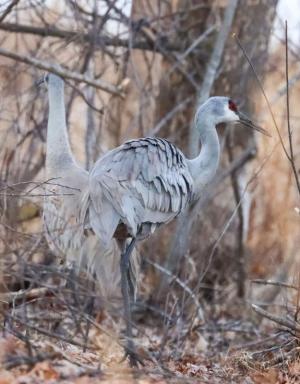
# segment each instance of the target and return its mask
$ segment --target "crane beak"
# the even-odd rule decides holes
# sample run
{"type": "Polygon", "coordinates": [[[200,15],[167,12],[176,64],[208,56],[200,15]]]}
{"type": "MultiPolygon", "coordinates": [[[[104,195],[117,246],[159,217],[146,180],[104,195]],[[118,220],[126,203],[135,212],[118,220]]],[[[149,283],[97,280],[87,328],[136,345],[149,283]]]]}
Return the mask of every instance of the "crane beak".
{"type": "Polygon", "coordinates": [[[239,122],[245,126],[253,129],[269,137],[271,137],[271,135],[266,130],[259,126],[254,123],[243,113],[239,111],[237,113],[239,117],[239,122]]]}
{"type": "Polygon", "coordinates": [[[48,74],[44,74],[41,78],[38,79],[35,83],[37,87],[41,86],[42,84],[46,84],[47,86],[48,80],[48,74]]]}

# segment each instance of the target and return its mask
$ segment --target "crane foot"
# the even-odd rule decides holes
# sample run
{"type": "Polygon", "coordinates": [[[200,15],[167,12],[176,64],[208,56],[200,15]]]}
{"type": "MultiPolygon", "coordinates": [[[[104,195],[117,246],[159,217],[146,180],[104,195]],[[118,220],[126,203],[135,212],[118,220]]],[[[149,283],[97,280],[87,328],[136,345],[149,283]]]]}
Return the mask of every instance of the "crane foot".
{"type": "Polygon", "coordinates": [[[136,352],[135,347],[132,341],[129,341],[127,345],[127,346],[124,347],[125,351],[124,358],[121,360],[124,361],[128,356],[130,368],[131,367],[133,368],[137,368],[140,366],[138,365],[144,366],[143,358],[136,352]]]}

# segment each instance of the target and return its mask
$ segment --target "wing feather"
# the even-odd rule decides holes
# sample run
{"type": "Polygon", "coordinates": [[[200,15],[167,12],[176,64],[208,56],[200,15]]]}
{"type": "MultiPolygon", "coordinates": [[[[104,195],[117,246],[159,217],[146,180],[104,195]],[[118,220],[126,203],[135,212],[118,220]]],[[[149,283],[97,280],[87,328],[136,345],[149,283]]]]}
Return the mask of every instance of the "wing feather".
{"type": "MultiPolygon", "coordinates": [[[[141,139],[128,141],[121,146],[109,152],[97,161],[90,174],[90,186],[92,190],[92,183],[98,183],[103,190],[103,194],[112,206],[114,211],[120,215],[121,219],[135,235],[142,223],[150,222],[157,226],[162,223],[168,221],[180,213],[186,206],[190,200],[193,189],[193,182],[185,158],[180,150],[166,140],[155,138],[145,138],[141,139]]],[[[91,190],[91,198],[93,201],[93,194],[91,190]]]]}

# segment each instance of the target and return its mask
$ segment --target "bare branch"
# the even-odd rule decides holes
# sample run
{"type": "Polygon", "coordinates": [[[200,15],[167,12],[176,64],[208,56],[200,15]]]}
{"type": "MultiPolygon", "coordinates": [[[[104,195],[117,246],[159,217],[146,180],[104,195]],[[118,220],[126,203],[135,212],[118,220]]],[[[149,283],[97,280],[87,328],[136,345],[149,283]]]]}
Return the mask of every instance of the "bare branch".
{"type": "Polygon", "coordinates": [[[12,10],[19,2],[19,0],[13,0],[7,7],[4,11],[0,18],[0,26],[2,22],[12,10]]]}
{"type": "Polygon", "coordinates": [[[255,284],[270,285],[279,286],[281,287],[294,289],[298,291],[298,287],[295,286],[290,284],[278,281],[270,280],[258,279],[254,279],[250,281],[255,284]]]}
{"type": "MultiPolygon", "coordinates": [[[[169,72],[171,72],[176,69],[181,70],[182,68],[183,60],[185,60],[195,48],[208,38],[208,36],[215,32],[216,28],[214,24],[213,26],[209,27],[206,31],[196,38],[193,42],[182,54],[178,55],[174,54],[173,60],[174,59],[176,59],[176,61],[172,67],[170,68],[169,72]]],[[[197,91],[198,87],[196,87],[197,91]]]]}
{"type": "Polygon", "coordinates": [[[109,83],[103,80],[98,80],[90,78],[89,76],[74,72],[64,68],[60,65],[56,63],[54,64],[49,63],[32,57],[19,54],[0,48],[0,55],[21,62],[34,66],[37,68],[56,74],[64,78],[71,79],[77,81],[86,83],[86,84],[102,90],[109,93],[117,96],[124,97],[124,94],[122,88],[109,83]]]}
{"type": "Polygon", "coordinates": [[[157,135],[162,128],[179,112],[183,110],[187,105],[191,103],[193,99],[192,97],[188,97],[178,104],[161,119],[150,131],[149,134],[150,136],[157,135]]]}
{"type": "Polygon", "coordinates": [[[300,332],[300,324],[297,323],[288,319],[272,314],[264,310],[258,306],[254,304],[252,304],[252,308],[255,312],[268,319],[280,325],[297,332],[300,332]]]}
{"type": "Polygon", "coordinates": [[[203,320],[204,318],[203,310],[199,302],[197,297],[191,289],[184,282],[171,272],[167,269],[159,264],[148,259],[145,259],[146,262],[155,267],[155,268],[169,277],[179,285],[182,289],[188,293],[194,302],[198,312],[199,318],[203,320]]]}
{"type": "MultiPolygon", "coordinates": [[[[238,4],[238,0],[230,0],[225,12],[224,19],[223,23],[219,31],[209,62],[207,63],[206,70],[203,77],[203,82],[198,95],[198,104],[202,104],[209,96],[220,64],[226,42],[233,22],[236,9],[238,4]]],[[[189,139],[190,139],[189,146],[189,152],[191,156],[197,156],[199,149],[199,135],[198,131],[194,127],[192,123],[191,125],[189,139]]]]}
{"type": "MultiPolygon", "coordinates": [[[[61,29],[52,26],[46,25],[42,27],[38,27],[21,24],[9,23],[0,23],[0,30],[4,30],[10,32],[32,34],[32,35],[54,37],[73,41],[82,44],[82,41],[93,44],[97,48],[102,50],[104,46],[121,47],[128,48],[130,43],[131,48],[136,49],[154,51],[160,51],[160,46],[163,42],[159,42],[147,40],[138,40],[136,39],[132,41],[127,39],[122,39],[118,37],[100,36],[95,36],[90,33],[80,33],[73,31],[61,29]]],[[[182,48],[177,44],[164,43],[163,46],[166,51],[178,51],[182,48]]]]}

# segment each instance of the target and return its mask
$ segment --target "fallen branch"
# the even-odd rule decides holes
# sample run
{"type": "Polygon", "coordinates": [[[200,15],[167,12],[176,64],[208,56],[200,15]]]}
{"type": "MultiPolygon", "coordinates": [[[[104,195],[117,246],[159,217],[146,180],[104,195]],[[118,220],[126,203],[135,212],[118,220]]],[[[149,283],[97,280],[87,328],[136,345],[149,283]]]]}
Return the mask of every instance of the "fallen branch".
{"type": "Polygon", "coordinates": [[[55,64],[51,63],[28,56],[23,55],[0,48],[0,55],[6,57],[10,58],[14,60],[28,64],[48,72],[51,72],[61,77],[78,81],[102,90],[106,92],[118,96],[123,97],[125,96],[122,87],[111,84],[103,80],[97,80],[85,75],[75,72],[69,70],[56,63],[55,64]]]}
{"type": "Polygon", "coordinates": [[[97,368],[90,365],[85,364],[75,359],[70,357],[67,353],[56,345],[56,344],[49,342],[45,341],[48,348],[54,350],[53,354],[56,354],[56,356],[69,362],[83,369],[84,370],[83,374],[91,374],[95,375],[96,374],[100,374],[101,372],[100,368],[98,366],[97,368]]]}
{"type": "Polygon", "coordinates": [[[255,279],[251,280],[251,283],[266,285],[280,286],[281,287],[294,289],[298,291],[298,287],[297,287],[293,285],[278,281],[270,280],[258,279],[255,279]]]}
{"type": "Polygon", "coordinates": [[[8,292],[0,294],[0,302],[11,303],[17,300],[22,299],[29,300],[44,296],[49,292],[48,288],[40,287],[42,288],[34,288],[30,290],[21,290],[14,292],[8,292]]]}
{"type": "Polygon", "coordinates": [[[87,348],[91,350],[96,350],[97,348],[92,345],[86,345],[78,341],[76,341],[70,334],[70,337],[67,337],[58,333],[52,332],[42,328],[29,323],[28,321],[22,319],[18,316],[13,316],[9,314],[3,314],[7,316],[8,316],[14,321],[19,323],[23,326],[24,326],[28,329],[30,329],[50,338],[54,338],[54,339],[74,345],[78,347],[85,348],[87,348]]]}
{"type": "Polygon", "coordinates": [[[288,359],[293,360],[299,356],[300,348],[298,347],[296,347],[284,354],[281,353],[275,357],[276,358],[270,360],[269,363],[270,366],[274,366],[284,363],[282,362],[287,362],[290,360],[288,359]]]}
{"type": "Polygon", "coordinates": [[[281,317],[270,313],[264,310],[258,306],[252,303],[252,307],[255,312],[264,317],[274,322],[291,330],[295,332],[300,332],[300,324],[297,323],[286,318],[281,317]]]}
{"type": "Polygon", "coordinates": [[[8,356],[8,357],[3,363],[3,368],[8,369],[16,368],[17,367],[23,365],[27,365],[33,367],[37,363],[47,360],[53,360],[54,358],[61,357],[57,352],[52,352],[54,353],[49,353],[43,354],[45,353],[38,354],[35,356],[8,356]]]}

